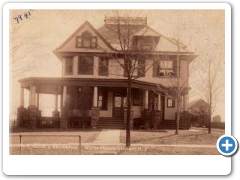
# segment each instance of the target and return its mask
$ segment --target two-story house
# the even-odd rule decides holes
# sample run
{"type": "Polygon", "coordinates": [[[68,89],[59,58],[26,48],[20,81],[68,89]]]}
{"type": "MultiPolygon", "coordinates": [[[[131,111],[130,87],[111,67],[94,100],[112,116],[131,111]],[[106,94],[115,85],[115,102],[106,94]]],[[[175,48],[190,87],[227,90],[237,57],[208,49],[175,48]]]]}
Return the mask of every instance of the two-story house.
{"type": "MultiPolygon", "coordinates": [[[[106,17],[104,25],[97,30],[87,21],[80,26],[75,32],[56,49],[53,52],[59,59],[62,63],[62,77],[56,78],[41,78],[31,77],[20,80],[21,90],[20,108],[18,110],[18,118],[20,126],[24,125],[24,118],[27,119],[30,127],[35,127],[48,124],[58,124],[60,128],[66,128],[79,125],[81,117],[85,116],[89,117],[91,127],[107,128],[107,125],[116,126],[120,128],[124,128],[124,126],[120,126],[126,118],[125,113],[127,105],[127,80],[123,66],[125,62],[121,49],[121,43],[119,40],[119,35],[114,29],[124,25],[124,22],[131,26],[132,33],[129,39],[130,43],[129,53],[134,53],[138,55],[145,54],[137,61],[139,68],[134,71],[136,75],[132,80],[132,95],[131,97],[132,125],[134,120],[147,118],[147,113],[160,112],[157,117],[158,121],[175,121],[176,105],[175,100],[169,96],[159,93],[159,88],[166,88],[174,86],[169,79],[169,74],[173,76],[177,74],[177,59],[179,59],[179,77],[180,82],[185,82],[185,86],[188,87],[189,70],[189,64],[198,56],[192,52],[189,52],[184,44],[179,43],[175,40],[166,37],[149,27],[147,23],[147,18],[118,18],[106,17]],[[55,108],[53,111],[53,118],[48,118],[48,122],[41,115],[39,107],[39,94],[50,94],[55,95],[55,108]],[[29,90],[29,107],[24,108],[24,88],[29,90]],[[59,105],[58,98],[62,99],[59,105]]],[[[183,100],[182,111],[188,111],[188,93],[183,94],[183,100]]]]}

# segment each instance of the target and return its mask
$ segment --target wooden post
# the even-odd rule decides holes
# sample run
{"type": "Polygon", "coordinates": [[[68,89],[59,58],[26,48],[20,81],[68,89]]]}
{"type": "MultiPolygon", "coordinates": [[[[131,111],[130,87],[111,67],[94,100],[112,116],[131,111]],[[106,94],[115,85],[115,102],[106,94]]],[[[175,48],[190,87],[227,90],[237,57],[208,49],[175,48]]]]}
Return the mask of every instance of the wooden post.
{"type": "Polygon", "coordinates": [[[63,97],[62,100],[63,98],[62,102],[63,100],[62,105],[63,106],[65,107],[67,105],[66,100],[67,102],[67,86],[64,86],[63,89],[63,97]]]}
{"type": "Polygon", "coordinates": [[[98,97],[97,98],[98,92],[98,87],[95,86],[94,88],[93,101],[93,107],[97,107],[97,103],[98,105],[97,101],[98,97]]]}
{"type": "Polygon", "coordinates": [[[81,156],[81,136],[79,134],[79,153],[81,156]]]}
{"type": "Polygon", "coordinates": [[[20,155],[22,155],[22,150],[21,141],[22,135],[19,135],[20,141],[20,155]]]}
{"type": "Polygon", "coordinates": [[[148,90],[146,90],[145,93],[145,102],[144,100],[145,105],[145,109],[148,109],[148,90]]]}
{"type": "Polygon", "coordinates": [[[160,111],[161,109],[161,96],[162,95],[158,94],[158,99],[157,110],[160,111]]]}

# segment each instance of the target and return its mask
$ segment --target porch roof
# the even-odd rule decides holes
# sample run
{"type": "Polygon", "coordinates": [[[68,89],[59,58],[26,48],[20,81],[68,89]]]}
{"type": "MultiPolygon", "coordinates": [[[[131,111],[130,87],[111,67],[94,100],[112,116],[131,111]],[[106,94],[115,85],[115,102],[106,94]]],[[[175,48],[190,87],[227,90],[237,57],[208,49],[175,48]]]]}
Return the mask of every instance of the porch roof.
{"type": "MultiPolygon", "coordinates": [[[[45,77],[31,77],[19,80],[20,83],[22,88],[24,88],[29,89],[31,85],[37,86],[37,89],[38,93],[53,94],[60,94],[61,92],[59,89],[60,86],[68,86],[72,87],[76,86],[76,87],[84,86],[88,86],[109,87],[127,87],[127,79],[116,79],[86,78],[65,78],[45,77]]],[[[152,83],[136,80],[132,80],[132,87],[134,88],[138,88],[148,90],[153,90],[157,91],[158,87],[166,88],[166,87],[160,84],[152,83]]]]}

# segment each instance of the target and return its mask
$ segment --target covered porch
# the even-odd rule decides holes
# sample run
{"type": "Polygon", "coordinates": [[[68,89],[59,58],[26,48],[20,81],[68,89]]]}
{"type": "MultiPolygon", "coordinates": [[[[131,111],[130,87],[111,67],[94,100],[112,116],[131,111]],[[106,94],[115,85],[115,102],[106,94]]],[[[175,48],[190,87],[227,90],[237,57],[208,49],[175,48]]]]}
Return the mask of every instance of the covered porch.
{"type": "MultiPolygon", "coordinates": [[[[53,127],[64,128],[81,127],[98,128],[99,118],[112,118],[112,120],[121,119],[126,123],[127,93],[127,79],[109,79],[65,78],[28,78],[18,81],[21,83],[20,106],[18,109],[18,120],[19,126],[24,126],[32,128],[45,127],[53,127]],[[52,117],[42,117],[39,105],[39,94],[49,94],[55,97],[55,104],[52,113],[52,117]],[[24,107],[24,89],[29,90],[29,107],[24,107]]],[[[132,84],[131,115],[131,126],[133,127],[134,123],[139,125],[140,120],[146,120],[143,123],[150,127],[151,126],[157,127],[159,125],[160,121],[166,119],[165,110],[166,104],[164,95],[156,94],[156,84],[133,80],[132,84]],[[151,119],[156,120],[151,123],[151,119]]],[[[187,110],[187,97],[182,99],[186,99],[183,104],[185,106],[182,108],[187,110]]]]}

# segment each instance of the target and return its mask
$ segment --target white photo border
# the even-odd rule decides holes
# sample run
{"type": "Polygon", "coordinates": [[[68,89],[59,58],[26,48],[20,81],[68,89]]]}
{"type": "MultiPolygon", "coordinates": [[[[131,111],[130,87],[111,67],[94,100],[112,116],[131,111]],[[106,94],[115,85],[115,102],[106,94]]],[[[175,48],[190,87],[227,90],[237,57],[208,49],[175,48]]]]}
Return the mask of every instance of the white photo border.
{"type": "Polygon", "coordinates": [[[8,175],[228,175],[231,171],[231,157],[225,157],[221,155],[152,155],[142,156],[136,155],[132,156],[128,155],[124,156],[98,156],[94,155],[80,156],[67,156],[63,155],[57,156],[43,156],[27,156],[9,155],[9,68],[9,10],[14,9],[90,9],[115,9],[174,9],[221,9],[225,10],[225,83],[225,135],[231,135],[231,49],[231,6],[226,3],[6,3],[3,8],[3,94],[3,172],[8,175]]]}

